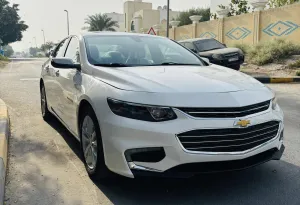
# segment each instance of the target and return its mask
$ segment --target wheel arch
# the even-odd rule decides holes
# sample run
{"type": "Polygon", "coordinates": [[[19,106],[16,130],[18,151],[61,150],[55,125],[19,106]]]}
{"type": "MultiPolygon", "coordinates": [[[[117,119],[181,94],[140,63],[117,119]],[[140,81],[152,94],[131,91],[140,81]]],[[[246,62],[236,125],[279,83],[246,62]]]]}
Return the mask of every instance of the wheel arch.
{"type": "Polygon", "coordinates": [[[93,106],[93,104],[91,100],[88,96],[82,96],[79,101],[79,103],[77,109],[77,126],[78,136],[80,136],[80,128],[81,116],[84,110],[84,108],[89,107],[87,106],[91,107],[96,116],[98,123],[99,127],[100,125],[100,124],[96,114],[95,110],[93,106]]]}
{"type": "Polygon", "coordinates": [[[44,82],[42,78],[40,78],[40,90],[43,85],[44,87],[44,82]]]}

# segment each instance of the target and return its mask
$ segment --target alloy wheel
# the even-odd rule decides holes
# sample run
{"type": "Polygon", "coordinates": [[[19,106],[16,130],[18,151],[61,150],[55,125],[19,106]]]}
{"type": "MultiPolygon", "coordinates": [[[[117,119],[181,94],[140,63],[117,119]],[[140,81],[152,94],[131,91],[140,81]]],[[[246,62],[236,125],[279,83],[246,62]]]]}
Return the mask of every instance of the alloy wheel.
{"type": "Polygon", "coordinates": [[[41,90],[41,107],[42,115],[44,116],[46,112],[46,105],[47,107],[46,102],[45,88],[43,87],[41,90]]]}
{"type": "Polygon", "coordinates": [[[82,145],[84,157],[87,165],[89,169],[93,170],[96,168],[97,158],[97,151],[98,153],[97,144],[97,137],[94,123],[90,116],[86,115],[84,119],[82,124],[82,128],[81,132],[82,136],[82,145]]]}

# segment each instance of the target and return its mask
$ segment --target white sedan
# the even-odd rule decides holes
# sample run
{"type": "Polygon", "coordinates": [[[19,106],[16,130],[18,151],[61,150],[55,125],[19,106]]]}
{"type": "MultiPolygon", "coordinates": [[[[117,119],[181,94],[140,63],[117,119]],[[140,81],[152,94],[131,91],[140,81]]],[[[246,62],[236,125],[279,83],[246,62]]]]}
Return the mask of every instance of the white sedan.
{"type": "Polygon", "coordinates": [[[171,176],[188,177],[198,173],[213,172],[244,169],[271,160],[279,160],[284,150],[283,139],[283,113],[276,101],[275,95],[270,89],[251,77],[228,68],[210,64],[204,61],[194,53],[175,42],[166,38],[147,35],[123,33],[91,32],[75,36],[70,36],[61,41],[42,68],[40,83],[42,116],[46,120],[54,116],[62,122],[66,127],[81,143],[81,147],[87,172],[93,178],[103,179],[114,173],[132,178],[141,175],[171,176]]]}

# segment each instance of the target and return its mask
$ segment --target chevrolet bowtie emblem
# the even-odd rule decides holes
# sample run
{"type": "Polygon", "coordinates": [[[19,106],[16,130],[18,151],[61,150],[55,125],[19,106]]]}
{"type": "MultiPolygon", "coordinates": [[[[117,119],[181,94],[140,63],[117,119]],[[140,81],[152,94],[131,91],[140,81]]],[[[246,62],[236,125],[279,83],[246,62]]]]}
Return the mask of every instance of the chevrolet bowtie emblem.
{"type": "Polygon", "coordinates": [[[240,126],[241,127],[246,127],[250,124],[250,120],[241,120],[236,123],[236,124],[240,126]]]}

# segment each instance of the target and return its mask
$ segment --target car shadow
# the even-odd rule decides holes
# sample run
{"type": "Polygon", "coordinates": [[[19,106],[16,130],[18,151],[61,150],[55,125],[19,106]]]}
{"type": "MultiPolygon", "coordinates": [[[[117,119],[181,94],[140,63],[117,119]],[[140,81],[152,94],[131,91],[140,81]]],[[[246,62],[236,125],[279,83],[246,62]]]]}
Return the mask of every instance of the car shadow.
{"type": "MultiPolygon", "coordinates": [[[[121,205],[132,204],[183,204],[228,205],[255,205],[260,204],[262,205],[275,204],[279,205],[284,204],[300,204],[300,167],[294,165],[284,161],[272,161],[267,163],[247,170],[231,172],[200,175],[189,179],[155,178],[145,178],[131,179],[123,177],[117,177],[104,182],[98,181],[93,182],[99,189],[113,204],[121,205]]],[[[57,119],[52,119],[49,123],[63,138],[79,159],[83,160],[80,150],[80,144],[64,126],[57,119]]]]}
{"type": "Polygon", "coordinates": [[[83,162],[83,157],[80,148],[80,143],[65,127],[59,120],[54,117],[51,117],[47,122],[50,126],[58,132],[63,139],[68,145],[80,160],[83,162]]]}
{"type": "Polygon", "coordinates": [[[187,179],[162,179],[158,178],[138,179],[130,179],[120,178],[106,185],[99,183],[95,183],[99,188],[114,204],[184,204],[227,205],[237,205],[241,204],[246,205],[262,204],[260,205],[275,204],[279,205],[284,204],[300,204],[300,167],[291,164],[283,161],[273,161],[263,165],[246,170],[241,171],[203,175],[187,179]]]}

